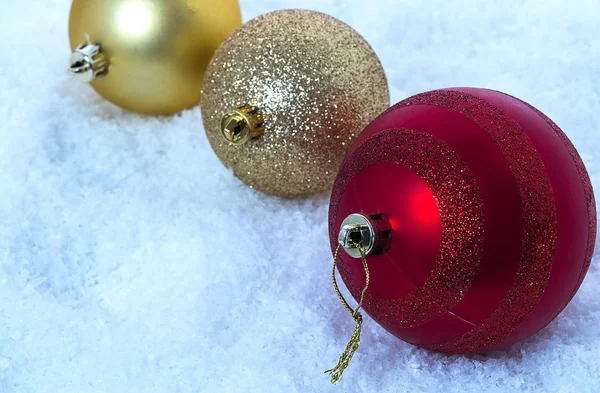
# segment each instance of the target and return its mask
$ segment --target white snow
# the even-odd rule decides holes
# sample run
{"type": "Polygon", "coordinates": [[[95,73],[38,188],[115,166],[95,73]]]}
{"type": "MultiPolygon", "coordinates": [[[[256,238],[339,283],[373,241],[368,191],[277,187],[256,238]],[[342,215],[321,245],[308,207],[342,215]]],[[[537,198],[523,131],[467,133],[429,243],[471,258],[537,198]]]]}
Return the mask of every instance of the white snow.
{"type": "MultiPolygon", "coordinates": [[[[446,356],[421,350],[397,340],[367,318],[361,347],[340,385],[332,387],[323,371],[335,364],[354,327],[330,285],[331,254],[327,242],[327,196],[301,201],[284,201],[249,190],[220,164],[204,136],[199,107],[167,118],[146,117],[119,110],[64,73],[69,52],[67,36],[68,0],[2,1],[0,13],[0,393],[191,393],[350,392],[354,393],[553,392],[600,392],[600,271],[596,259],[578,295],[561,316],[533,339],[489,356],[446,356]]],[[[596,189],[600,190],[600,3],[596,0],[514,0],[492,1],[468,0],[242,0],[245,21],[276,8],[311,8],[341,18],[365,36],[380,56],[390,79],[393,103],[421,91],[450,86],[479,86],[502,90],[526,100],[553,118],[574,141],[589,169],[596,189]]]]}

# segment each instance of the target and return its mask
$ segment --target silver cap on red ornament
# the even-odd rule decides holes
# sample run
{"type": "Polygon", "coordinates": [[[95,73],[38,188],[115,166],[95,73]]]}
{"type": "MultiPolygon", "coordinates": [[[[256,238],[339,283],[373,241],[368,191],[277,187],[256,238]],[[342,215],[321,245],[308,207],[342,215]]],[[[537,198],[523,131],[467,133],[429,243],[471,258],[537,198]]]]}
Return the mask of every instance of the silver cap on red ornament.
{"type": "Polygon", "coordinates": [[[366,256],[370,255],[382,253],[389,247],[391,231],[391,227],[389,223],[382,214],[372,214],[368,215],[362,214],[351,214],[343,221],[339,232],[338,241],[340,245],[346,252],[350,256],[357,259],[361,258],[360,247],[364,252],[366,256]]]}

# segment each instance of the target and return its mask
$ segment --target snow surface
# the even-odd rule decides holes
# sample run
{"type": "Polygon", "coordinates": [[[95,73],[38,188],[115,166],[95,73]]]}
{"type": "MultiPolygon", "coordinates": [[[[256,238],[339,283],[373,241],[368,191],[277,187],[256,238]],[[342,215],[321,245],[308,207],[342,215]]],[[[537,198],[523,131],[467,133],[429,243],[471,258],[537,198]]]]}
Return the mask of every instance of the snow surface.
{"type": "MultiPolygon", "coordinates": [[[[0,7],[0,346],[0,393],[179,392],[241,393],[342,392],[384,393],[389,392],[600,392],[600,271],[596,259],[578,295],[558,319],[531,340],[490,356],[446,356],[417,349],[392,337],[367,318],[362,345],[340,386],[331,387],[322,371],[334,365],[354,325],[333,294],[329,276],[331,256],[328,246],[326,196],[303,201],[286,201],[261,195],[244,186],[219,164],[204,135],[199,107],[168,118],[145,117],[123,111],[102,100],[92,90],[70,79],[64,72],[69,51],[67,37],[68,0],[1,1],[0,7]]],[[[571,137],[588,166],[596,189],[600,189],[600,140],[598,136],[600,105],[600,3],[596,0],[481,0],[242,0],[244,20],[281,8],[312,8],[340,18],[366,36],[380,56],[389,76],[393,102],[419,92],[447,86],[480,86],[502,90],[529,101],[554,119],[571,137]]]]}

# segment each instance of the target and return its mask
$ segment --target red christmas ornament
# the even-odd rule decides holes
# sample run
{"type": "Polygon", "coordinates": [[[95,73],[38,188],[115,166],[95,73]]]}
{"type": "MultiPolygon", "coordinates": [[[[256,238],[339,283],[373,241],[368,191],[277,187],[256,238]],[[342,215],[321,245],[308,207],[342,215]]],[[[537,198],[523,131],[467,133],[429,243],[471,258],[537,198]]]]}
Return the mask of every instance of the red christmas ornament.
{"type": "MultiPolygon", "coordinates": [[[[452,353],[484,352],[509,346],[534,334],[554,319],[573,297],[585,277],[593,253],[596,231],[596,214],[593,190],[583,162],[567,137],[551,120],[530,105],[511,96],[487,89],[456,88],[419,94],[397,104],[368,126],[348,154],[336,180],[330,206],[329,227],[332,249],[337,248],[341,225],[350,214],[363,214],[375,233],[368,259],[371,280],[362,307],[377,322],[400,339],[431,350],[452,353]]],[[[358,300],[365,285],[365,272],[359,258],[340,252],[339,272],[353,296],[358,300]]]]}

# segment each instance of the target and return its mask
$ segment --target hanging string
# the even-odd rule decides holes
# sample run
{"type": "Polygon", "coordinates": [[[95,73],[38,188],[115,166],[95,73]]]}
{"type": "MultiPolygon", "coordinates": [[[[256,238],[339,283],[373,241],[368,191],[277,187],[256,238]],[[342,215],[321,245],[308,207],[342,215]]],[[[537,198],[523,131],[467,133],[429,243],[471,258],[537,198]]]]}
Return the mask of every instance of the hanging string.
{"type": "Polygon", "coordinates": [[[361,295],[358,306],[353,310],[342,294],[337,283],[336,274],[337,263],[341,246],[339,244],[334,255],[334,260],[332,272],[332,277],[333,285],[341,302],[351,315],[356,324],[355,329],[346,348],[335,367],[325,372],[330,375],[332,384],[337,384],[342,377],[343,373],[349,365],[360,344],[360,339],[363,319],[362,315],[359,311],[362,306],[365,294],[369,286],[370,280],[370,274],[364,249],[358,244],[353,245],[359,250],[364,268],[366,279],[366,283],[361,295]]]}

